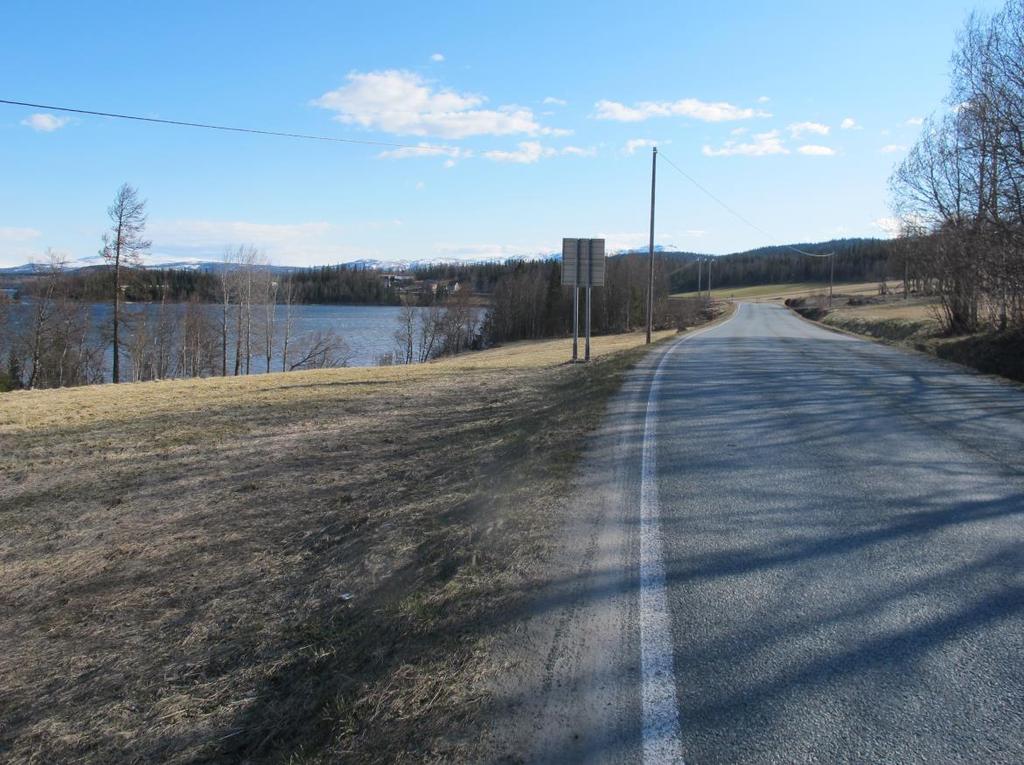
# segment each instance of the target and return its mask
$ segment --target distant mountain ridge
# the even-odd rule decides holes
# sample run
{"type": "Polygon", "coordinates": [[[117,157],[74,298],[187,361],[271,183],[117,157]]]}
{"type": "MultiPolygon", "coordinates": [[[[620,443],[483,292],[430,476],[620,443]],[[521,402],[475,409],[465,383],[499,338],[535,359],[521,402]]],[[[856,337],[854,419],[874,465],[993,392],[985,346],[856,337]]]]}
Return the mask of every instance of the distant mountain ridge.
{"type": "MultiPolygon", "coordinates": [[[[349,262],[308,266],[267,266],[274,273],[288,273],[300,270],[342,266],[357,269],[384,271],[415,271],[435,266],[454,265],[477,265],[505,262],[509,260],[544,260],[560,258],[560,251],[526,256],[508,256],[462,260],[455,258],[428,258],[404,260],[362,259],[349,262]]],[[[671,246],[655,245],[655,252],[675,260],[688,261],[709,257],[724,258],[769,256],[797,249],[822,254],[833,249],[844,249],[853,244],[881,242],[875,238],[848,238],[823,242],[765,246],[741,252],[717,255],[678,250],[671,246]]],[[[217,272],[234,267],[223,262],[188,258],[167,261],[160,256],[149,255],[143,257],[142,268],[150,270],[175,270],[217,272]]],[[[30,276],[46,271],[46,264],[28,263],[19,266],[0,268],[0,276],[30,276]]],[[[66,265],[67,270],[78,270],[105,266],[102,256],[95,255],[69,261],[66,265]]],[[[609,256],[647,256],[648,248],[619,249],[609,256]]]]}

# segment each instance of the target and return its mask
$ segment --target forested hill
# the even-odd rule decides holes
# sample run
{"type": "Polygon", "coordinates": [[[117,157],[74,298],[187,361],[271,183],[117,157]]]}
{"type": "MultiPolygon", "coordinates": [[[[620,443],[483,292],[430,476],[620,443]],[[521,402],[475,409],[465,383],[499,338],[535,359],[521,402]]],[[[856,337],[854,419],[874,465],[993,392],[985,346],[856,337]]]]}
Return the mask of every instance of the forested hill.
{"type": "MultiPolygon", "coordinates": [[[[749,251],[714,257],[712,268],[712,287],[736,287],[766,284],[778,284],[827,281],[829,277],[829,259],[825,257],[814,257],[796,252],[794,248],[817,255],[835,252],[835,270],[834,277],[837,282],[850,281],[878,281],[896,275],[892,266],[894,262],[895,240],[864,238],[852,238],[822,242],[757,248],[749,251]]],[[[670,276],[672,293],[688,292],[697,290],[698,268],[702,277],[702,285],[706,287],[707,265],[698,266],[697,259],[690,253],[664,253],[665,257],[674,258],[678,264],[670,276]]]]}
{"type": "MultiPolygon", "coordinates": [[[[427,264],[401,273],[401,277],[359,264],[350,264],[260,272],[268,283],[279,284],[278,300],[287,292],[295,303],[354,304],[398,304],[406,295],[414,295],[418,302],[430,303],[456,283],[483,297],[493,295],[499,284],[520,274],[527,265],[558,267],[557,255],[535,260],[512,259],[502,262],[427,264]]],[[[828,280],[828,259],[801,255],[789,246],[775,246],[715,257],[690,252],[657,251],[658,273],[668,279],[667,289],[674,293],[697,290],[698,261],[702,261],[702,285],[706,287],[707,261],[713,259],[712,287],[726,287],[828,280]]],[[[238,278],[237,271],[188,270],[131,268],[124,285],[126,299],[139,302],[182,301],[218,302],[223,292],[224,279],[238,278]]],[[[792,246],[814,254],[835,252],[835,280],[840,281],[873,281],[896,275],[889,261],[895,246],[893,240],[869,239],[846,239],[792,246]]],[[[109,298],[113,278],[108,267],[99,266],[63,272],[62,279],[66,296],[79,300],[102,301],[109,298]]],[[[625,267],[614,272],[623,274],[646,263],[647,251],[620,253],[610,257],[625,267]]],[[[33,284],[40,276],[22,276],[0,280],[0,286],[18,287],[26,294],[33,294],[33,284]]]]}

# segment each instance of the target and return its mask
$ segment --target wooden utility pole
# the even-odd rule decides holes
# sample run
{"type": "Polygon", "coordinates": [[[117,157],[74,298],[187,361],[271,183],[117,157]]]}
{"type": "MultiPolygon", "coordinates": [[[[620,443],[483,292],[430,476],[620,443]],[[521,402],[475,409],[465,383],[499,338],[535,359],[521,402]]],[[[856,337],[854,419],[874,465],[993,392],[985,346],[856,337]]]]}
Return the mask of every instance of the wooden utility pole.
{"type": "Polygon", "coordinates": [[[646,343],[650,344],[653,324],[654,286],[654,245],[655,211],[656,170],[657,154],[657,146],[653,147],[652,164],[651,200],[650,219],[649,252],[649,271],[647,303],[646,343]]]}

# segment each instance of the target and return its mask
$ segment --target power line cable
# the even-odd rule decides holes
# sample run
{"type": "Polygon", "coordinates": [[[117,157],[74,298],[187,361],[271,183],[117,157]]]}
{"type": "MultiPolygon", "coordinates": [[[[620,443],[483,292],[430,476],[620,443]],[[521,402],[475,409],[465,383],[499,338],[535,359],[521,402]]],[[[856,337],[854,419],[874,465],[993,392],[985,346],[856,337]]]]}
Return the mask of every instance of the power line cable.
{"type": "MultiPolygon", "coordinates": [[[[659,149],[658,156],[705,194],[732,215],[751,228],[757,231],[770,240],[777,239],[768,232],[745,217],[723,201],[674,163],[659,149]]],[[[833,253],[812,253],[790,245],[780,245],[805,256],[820,258],[830,257],[833,253]]]]}
{"type": "Polygon", "coordinates": [[[433,152],[453,147],[437,146],[429,146],[362,139],[336,137],[276,131],[175,120],[107,112],[59,106],[39,104],[4,99],[0,99],[0,104],[11,105],[69,113],[113,118],[151,123],[198,128],[222,131],[301,139],[375,146],[391,148],[401,148],[433,152]]]}

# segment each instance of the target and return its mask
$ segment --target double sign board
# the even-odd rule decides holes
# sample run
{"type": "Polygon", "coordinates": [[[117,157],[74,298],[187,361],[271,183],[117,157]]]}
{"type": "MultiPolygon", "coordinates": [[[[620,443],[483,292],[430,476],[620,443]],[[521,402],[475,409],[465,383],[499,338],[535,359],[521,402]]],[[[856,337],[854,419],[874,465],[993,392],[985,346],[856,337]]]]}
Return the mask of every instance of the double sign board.
{"type": "Polygon", "coordinates": [[[564,238],[562,250],[562,285],[573,287],[573,343],[572,360],[578,361],[579,312],[578,305],[579,288],[586,288],[585,321],[585,361],[590,359],[591,287],[604,285],[605,275],[605,239],[564,238]]]}
{"type": "Polygon", "coordinates": [[[590,239],[564,238],[562,248],[562,286],[582,287],[603,286],[605,273],[605,239],[590,239]]]}

